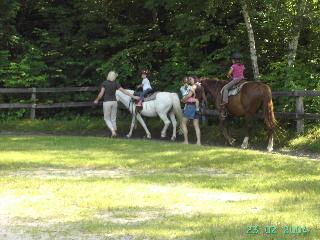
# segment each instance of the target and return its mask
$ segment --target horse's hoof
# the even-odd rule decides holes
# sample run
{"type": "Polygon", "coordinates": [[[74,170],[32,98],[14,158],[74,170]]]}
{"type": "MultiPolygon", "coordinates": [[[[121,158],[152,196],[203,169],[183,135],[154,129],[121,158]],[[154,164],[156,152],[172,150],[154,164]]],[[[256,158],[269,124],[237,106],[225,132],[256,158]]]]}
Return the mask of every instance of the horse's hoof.
{"type": "Polygon", "coordinates": [[[131,135],[127,134],[126,137],[127,138],[131,138],[131,135]]]}
{"type": "Polygon", "coordinates": [[[171,141],[175,141],[176,139],[176,137],[172,137],[171,140],[171,141]]]}
{"type": "Polygon", "coordinates": [[[268,152],[272,152],[273,150],[273,148],[268,148],[267,150],[268,152]]]}
{"type": "Polygon", "coordinates": [[[247,149],[247,145],[246,147],[243,143],[241,146],[241,149],[247,149]]]}
{"type": "Polygon", "coordinates": [[[147,135],[147,139],[151,139],[151,135],[147,135]]]}
{"type": "Polygon", "coordinates": [[[235,139],[231,139],[229,142],[230,146],[234,146],[236,140],[235,139]]]}

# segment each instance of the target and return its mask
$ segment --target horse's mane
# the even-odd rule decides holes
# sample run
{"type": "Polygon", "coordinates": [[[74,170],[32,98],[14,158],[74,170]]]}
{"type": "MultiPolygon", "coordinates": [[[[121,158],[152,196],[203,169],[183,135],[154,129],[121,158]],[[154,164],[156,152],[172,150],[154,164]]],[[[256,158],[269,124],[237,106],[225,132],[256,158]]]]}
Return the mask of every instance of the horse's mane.
{"type": "Polygon", "coordinates": [[[202,77],[200,78],[199,79],[199,83],[200,81],[202,85],[206,90],[206,88],[209,89],[213,90],[216,89],[221,89],[222,87],[228,83],[229,82],[225,80],[221,80],[217,78],[202,77]]]}
{"type": "Polygon", "coordinates": [[[212,86],[213,85],[221,87],[220,86],[222,87],[228,83],[228,81],[219,79],[220,78],[213,77],[215,78],[202,77],[200,78],[199,79],[202,84],[204,82],[208,84],[208,86],[212,86]]]}
{"type": "Polygon", "coordinates": [[[214,92],[220,91],[224,85],[225,85],[229,82],[228,81],[217,79],[219,78],[211,77],[212,78],[206,77],[199,77],[192,75],[193,76],[188,76],[193,78],[197,86],[195,91],[196,93],[196,99],[197,97],[199,101],[202,100],[202,93],[208,94],[207,93],[211,92],[211,94],[214,92]]]}

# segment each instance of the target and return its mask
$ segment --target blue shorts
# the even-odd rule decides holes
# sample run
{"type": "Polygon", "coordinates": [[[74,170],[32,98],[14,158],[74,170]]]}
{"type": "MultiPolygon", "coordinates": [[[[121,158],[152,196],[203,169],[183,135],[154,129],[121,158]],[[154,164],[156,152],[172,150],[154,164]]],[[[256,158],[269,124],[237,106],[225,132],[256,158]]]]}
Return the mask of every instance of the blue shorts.
{"type": "Polygon", "coordinates": [[[196,113],[196,108],[195,104],[186,104],[183,112],[183,116],[188,119],[199,119],[199,116],[197,112],[196,113]]]}

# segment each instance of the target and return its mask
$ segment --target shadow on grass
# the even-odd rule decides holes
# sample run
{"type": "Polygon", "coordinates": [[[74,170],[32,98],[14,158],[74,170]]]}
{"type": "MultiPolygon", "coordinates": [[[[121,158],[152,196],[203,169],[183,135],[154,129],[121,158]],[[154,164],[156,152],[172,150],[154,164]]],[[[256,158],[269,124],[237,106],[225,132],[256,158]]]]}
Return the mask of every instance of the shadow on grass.
{"type": "MultiPolygon", "coordinates": [[[[161,142],[155,142],[136,140],[115,140],[103,138],[85,137],[40,137],[0,137],[3,143],[1,151],[5,153],[9,151],[22,152],[33,152],[36,154],[46,154],[50,156],[50,159],[55,159],[52,164],[48,161],[43,162],[39,161],[39,167],[44,166],[52,166],[59,165],[59,162],[68,163],[57,155],[65,155],[66,158],[70,158],[75,167],[83,161],[92,162],[93,166],[96,161],[98,167],[124,167],[150,169],[157,168],[172,168],[203,167],[221,169],[225,171],[235,173],[266,174],[270,173],[274,174],[278,172],[287,175],[315,175],[319,173],[319,164],[311,161],[298,161],[294,158],[256,152],[254,151],[244,151],[232,148],[204,147],[199,147],[192,145],[187,146],[180,144],[161,142]],[[101,163],[102,158],[105,152],[105,164],[101,163]],[[108,159],[108,154],[113,154],[113,159],[108,159]]],[[[21,163],[24,167],[28,167],[28,161],[32,160],[24,159],[21,163]]],[[[0,164],[11,165],[10,161],[0,164]]],[[[30,167],[37,167],[34,163],[30,167]]]]}
{"type": "MultiPolygon", "coordinates": [[[[318,179],[310,179],[319,175],[319,162],[298,160],[294,158],[251,151],[244,151],[232,148],[202,147],[162,142],[155,142],[136,140],[127,140],[86,137],[25,137],[0,137],[3,143],[0,155],[4,154],[0,162],[0,170],[35,170],[40,168],[75,169],[132,169],[136,171],[135,175],[130,174],[120,178],[126,181],[132,181],[163,184],[183,183],[210,188],[239,190],[249,192],[288,191],[297,192],[305,191],[309,192],[320,191],[320,183],[318,179]],[[5,156],[7,152],[22,153],[16,160],[10,160],[11,155],[5,156]],[[28,153],[30,154],[26,159],[23,155],[28,153]],[[208,169],[215,171],[208,173],[208,169]],[[33,154],[36,159],[32,159],[33,154]]],[[[98,178],[93,177],[90,181],[98,178]]]]}

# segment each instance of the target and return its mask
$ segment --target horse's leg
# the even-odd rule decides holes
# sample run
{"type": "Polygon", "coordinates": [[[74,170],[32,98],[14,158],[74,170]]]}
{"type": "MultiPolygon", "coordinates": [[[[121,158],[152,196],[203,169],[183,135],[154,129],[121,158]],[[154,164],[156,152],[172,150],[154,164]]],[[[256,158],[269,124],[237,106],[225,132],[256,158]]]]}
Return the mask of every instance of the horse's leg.
{"type": "Polygon", "coordinates": [[[128,134],[127,133],[126,137],[129,138],[133,135],[132,134],[135,124],[136,120],[136,116],[134,113],[132,116],[132,120],[130,130],[128,134]]]}
{"type": "Polygon", "coordinates": [[[171,140],[174,141],[176,138],[176,131],[177,123],[174,112],[172,109],[169,114],[170,119],[173,127],[173,131],[171,140]]]}
{"type": "Polygon", "coordinates": [[[163,113],[159,113],[159,117],[161,118],[164,123],[164,126],[161,132],[161,138],[165,138],[166,137],[166,133],[168,126],[169,128],[170,123],[169,118],[168,120],[167,114],[163,113]]]}
{"type": "Polygon", "coordinates": [[[273,150],[273,129],[269,129],[268,132],[268,143],[267,150],[268,152],[272,152],[273,150]]]}
{"type": "Polygon", "coordinates": [[[151,134],[148,129],[143,119],[140,114],[137,114],[137,119],[141,125],[144,129],[147,135],[147,138],[150,139],[151,139],[151,134]]]}
{"type": "Polygon", "coordinates": [[[220,121],[219,123],[220,129],[225,139],[228,143],[229,145],[233,146],[235,141],[235,139],[231,138],[228,133],[228,128],[227,130],[226,125],[227,121],[226,118],[222,117],[220,117],[220,121]]]}
{"type": "Polygon", "coordinates": [[[245,116],[246,128],[246,135],[241,146],[242,149],[246,149],[248,148],[248,144],[250,133],[252,126],[252,116],[253,118],[252,114],[248,113],[247,112],[245,116]]]}

